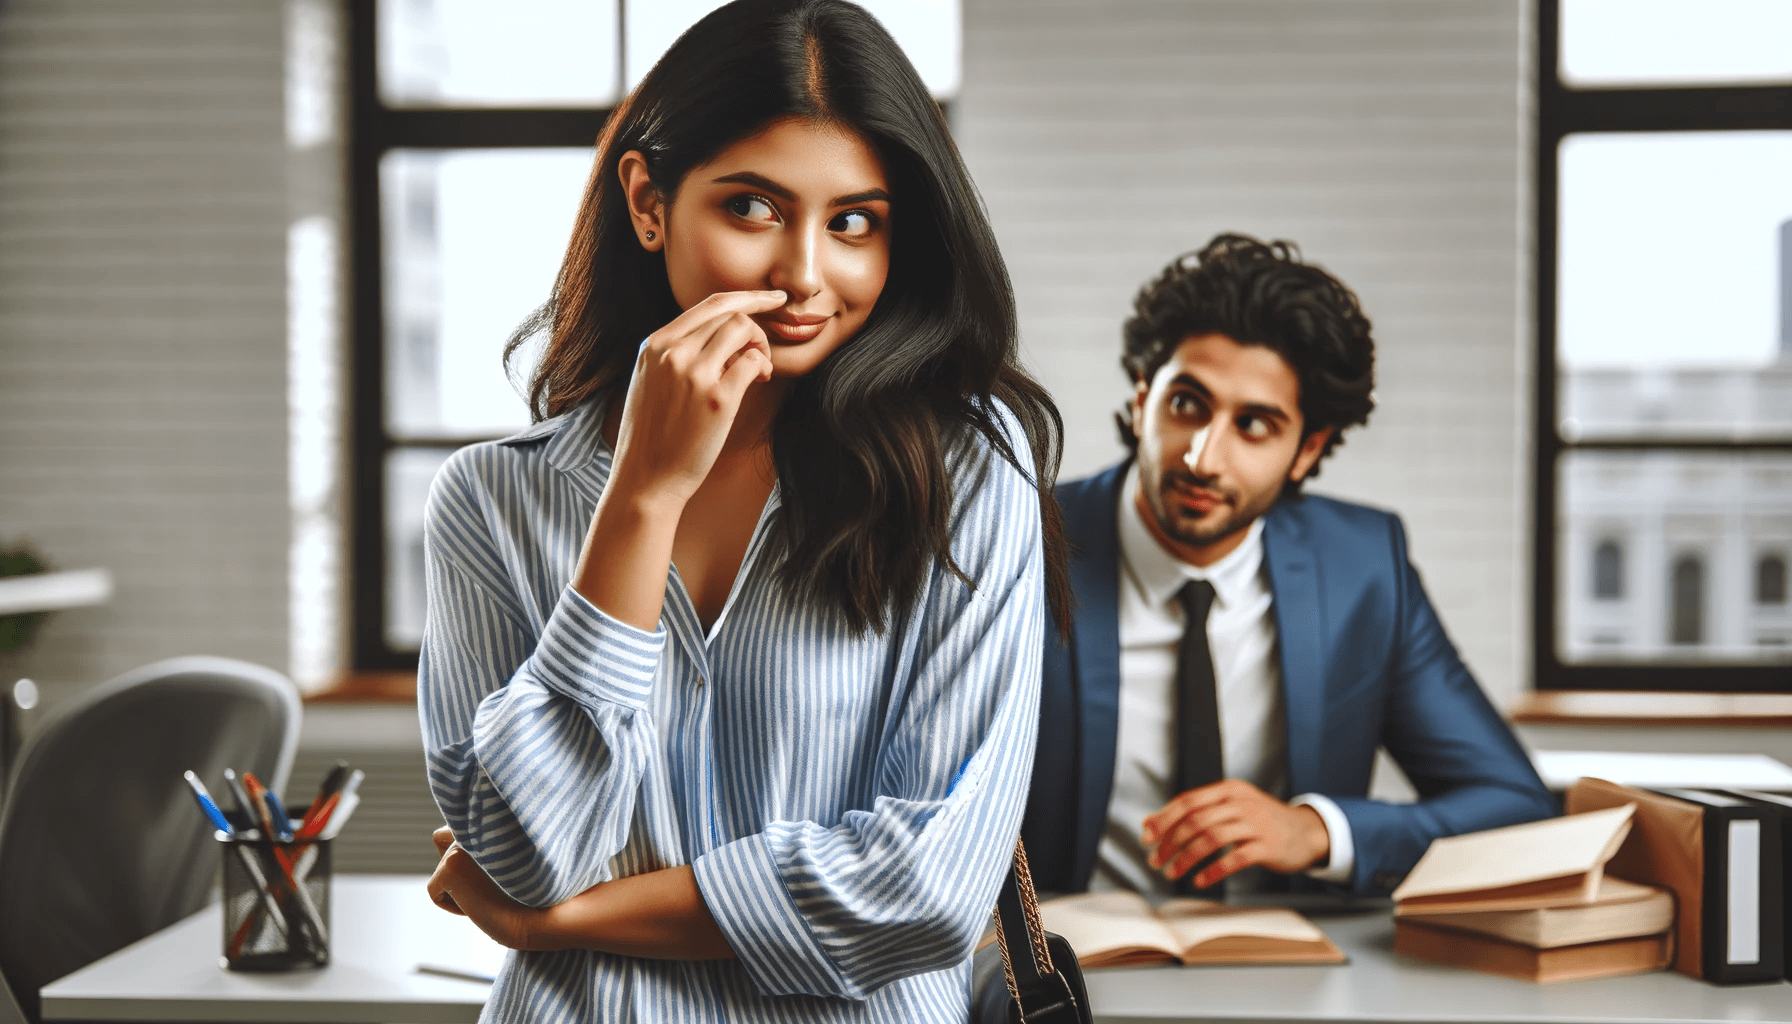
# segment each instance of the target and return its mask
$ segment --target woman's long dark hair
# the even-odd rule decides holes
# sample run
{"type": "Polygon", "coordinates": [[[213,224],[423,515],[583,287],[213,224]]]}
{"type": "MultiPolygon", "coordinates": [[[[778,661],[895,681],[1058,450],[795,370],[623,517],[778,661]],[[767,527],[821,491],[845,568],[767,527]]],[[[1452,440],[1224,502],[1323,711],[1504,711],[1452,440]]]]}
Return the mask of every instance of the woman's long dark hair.
{"type": "Polygon", "coordinates": [[[994,236],[943,119],[915,70],[883,27],[861,8],[841,0],[739,0],[708,15],[684,34],[613,114],[598,141],[599,153],[551,299],[509,342],[507,361],[526,339],[546,330],[547,342],[531,382],[530,401],[536,419],[557,415],[596,395],[622,398],[643,338],[679,315],[662,256],[639,246],[617,173],[621,155],[639,149],[661,198],[670,203],[688,171],[780,119],[794,117],[844,125],[874,148],[884,165],[897,210],[888,281],[862,330],[811,373],[794,382],[772,428],[772,451],[784,501],[776,524],[785,553],[783,580],[800,599],[840,612],[852,629],[886,629],[890,608],[912,603],[936,560],[964,579],[949,550],[953,491],[946,454],[979,434],[1007,461],[1020,465],[988,401],[997,398],[1019,419],[1031,451],[1041,512],[1048,604],[1061,633],[1070,616],[1065,539],[1053,488],[1061,446],[1062,421],[1047,392],[1019,367],[1013,294],[994,236]]]}

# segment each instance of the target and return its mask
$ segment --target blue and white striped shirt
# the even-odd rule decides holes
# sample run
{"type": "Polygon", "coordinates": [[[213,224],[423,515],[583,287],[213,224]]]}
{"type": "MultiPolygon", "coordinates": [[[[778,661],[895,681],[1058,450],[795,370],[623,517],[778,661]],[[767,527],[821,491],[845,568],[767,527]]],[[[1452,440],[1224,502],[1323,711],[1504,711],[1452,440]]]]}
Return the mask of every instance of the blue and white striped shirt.
{"type": "MultiPolygon", "coordinates": [[[[777,581],[768,526],[779,496],[767,502],[723,611],[706,636],[674,567],[658,632],[643,632],[601,612],[568,585],[614,453],[601,436],[602,407],[594,401],[506,440],[459,450],[435,480],[427,512],[428,613],[418,679],[430,788],[460,843],[508,893],[530,906],[554,905],[606,880],[687,863],[738,961],[664,961],[586,951],[510,953],[482,1021],[846,1021],[963,1023],[968,1009],[968,954],[987,923],[1020,826],[1035,740],[1044,604],[1038,497],[1027,477],[980,442],[954,461],[953,556],[975,588],[935,565],[913,607],[895,609],[886,633],[856,633],[792,600],[777,581]]],[[[1017,423],[1001,409],[1018,457],[1028,452],[1017,423]]]]}

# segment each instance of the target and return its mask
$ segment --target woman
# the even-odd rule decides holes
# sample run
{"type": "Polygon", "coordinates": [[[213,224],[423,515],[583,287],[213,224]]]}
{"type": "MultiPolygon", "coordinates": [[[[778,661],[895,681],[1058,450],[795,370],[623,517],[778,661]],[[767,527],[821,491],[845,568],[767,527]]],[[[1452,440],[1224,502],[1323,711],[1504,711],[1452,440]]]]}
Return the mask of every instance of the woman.
{"type": "Polygon", "coordinates": [[[430,608],[418,679],[431,786],[448,823],[430,896],[514,949],[485,1011],[487,1020],[685,1019],[963,1021],[967,1006],[967,956],[987,921],[1022,815],[1036,725],[1039,655],[1048,605],[1061,623],[1068,593],[1052,485],[1060,426],[1050,399],[1018,367],[1007,276],[972,188],[931,98],[888,34],[859,8],[836,0],[744,0],[712,13],[680,39],[611,119],[544,322],[550,335],[531,390],[539,424],[514,438],[457,452],[432,490],[427,533],[430,608]]]}

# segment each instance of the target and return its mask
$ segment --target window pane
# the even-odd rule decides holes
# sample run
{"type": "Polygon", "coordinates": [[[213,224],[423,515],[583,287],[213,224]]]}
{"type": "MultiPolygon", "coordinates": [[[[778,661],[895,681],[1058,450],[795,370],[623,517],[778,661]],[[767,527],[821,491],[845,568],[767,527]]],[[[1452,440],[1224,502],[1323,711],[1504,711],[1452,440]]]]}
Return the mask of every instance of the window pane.
{"type": "Polygon", "coordinates": [[[510,107],[610,106],[618,96],[618,0],[506,0],[502,4],[481,0],[380,0],[378,7],[379,87],[382,101],[391,106],[510,107]]]}
{"type": "Polygon", "coordinates": [[[1659,86],[1776,83],[1792,79],[1792,4],[1782,0],[1561,0],[1560,73],[1563,83],[1576,87],[1659,86]]]}
{"type": "Polygon", "coordinates": [[[1557,337],[1563,435],[1569,438],[1660,435],[1783,436],[1792,432],[1792,220],[1792,132],[1580,134],[1564,140],[1560,153],[1560,213],[1557,337]]]}
{"type": "Polygon", "coordinates": [[[1792,605],[1762,601],[1762,564],[1792,549],[1792,455],[1772,453],[1611,452],[1569,451],[1561,461],[1557,547],[1558,653],[1565,662],[1792,662],[1792,605]],[[1621,551],[1622,580],[1601,579],[1621,551]]]}
{"type": "Polygon", "coordinates": [[[514,383],[502,367],[502,345],[518,324],[547,298],[565,249],[593,156],[586,149],[503,149],[499,150],[395,150],[383,158],[381,168],[385,302],[387,430],[401,438],[502,436],[529,423],[523,392],[529,360],[519,360],[520,376],[514,383]]]}
{"type": "MultiPolygon", "coordinates": [[[[957,94],[961,75],[961,20],[959,0],[859,0],[860,4],[878,18],[898,42],[935,98],[946,99],[957,94]]],[[[690,26],[727,0],[654,0],[650,3],[635,2],[626,6],[626,88],[633,89],[672,44],[690,26]]]]}
{"type": "Polygon", "coordinates": [[[417,650],[424,624],[425,592],[423,549],[424,512],[430,485],[450,453],[441,449],[397,448],[388,454],[385,467],[386,601],[385,632],[388,645],[399,650],[417,650]]]}

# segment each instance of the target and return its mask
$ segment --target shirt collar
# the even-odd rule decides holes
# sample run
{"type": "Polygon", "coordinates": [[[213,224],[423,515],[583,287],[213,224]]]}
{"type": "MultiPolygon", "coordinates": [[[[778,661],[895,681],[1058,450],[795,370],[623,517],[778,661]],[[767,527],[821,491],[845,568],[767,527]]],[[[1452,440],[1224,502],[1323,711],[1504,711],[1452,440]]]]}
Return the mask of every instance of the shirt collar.
{"type": "Polygon", "coordinates": [[[1206,580],[1213,585],[1217,599],[1222,606],[1235,605],[1245,599],[1247,590],[1261,569],[1263,552],[1262,534],[1264,525],[1261,517],[1251,523],[1244,540],[1236,549],[1212,565],[1199,568],[1179,561],[1162,547],[1146,526],[1138,509],[1139,472],[1136,463],[1129,470],[1120,494],[1121,508],[1117,510],[1118,538],[1123,567],[1143,598],[1154,608],[1167,604],[1188,580],[1206,580]]]}

